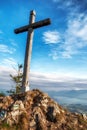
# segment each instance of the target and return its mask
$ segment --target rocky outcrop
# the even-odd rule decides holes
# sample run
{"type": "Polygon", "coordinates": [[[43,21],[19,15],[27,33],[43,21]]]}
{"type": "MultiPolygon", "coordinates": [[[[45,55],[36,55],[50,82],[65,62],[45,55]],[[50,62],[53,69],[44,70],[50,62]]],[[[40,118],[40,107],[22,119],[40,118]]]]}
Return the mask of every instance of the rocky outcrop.
{"type": "Polygon", "coordinates": [[[54,101],[46,94],[38,90],[33,90],[31,91],[30,91],[16,95],[13,95],[4,97],[0,97],[0,130],[87,130],[87,119],[86,115],[82,115],[74,113],[71,113],[64,109],[54,101]]]}

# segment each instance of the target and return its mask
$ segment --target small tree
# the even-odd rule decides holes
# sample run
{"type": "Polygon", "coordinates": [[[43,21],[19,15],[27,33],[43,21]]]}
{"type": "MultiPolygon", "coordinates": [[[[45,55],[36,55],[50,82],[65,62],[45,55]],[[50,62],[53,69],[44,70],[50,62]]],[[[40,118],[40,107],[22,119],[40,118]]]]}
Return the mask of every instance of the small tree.
{"type": "Polygon", "coordinates": [[[5,95],[5,93],[4,92],[0,92],[0,97],[4,97],[5,95]]]}
{"type": "Polygon", "coordinates": [[[20,93],[22,84],[23,72],[22,73],[23,68],[22,64],[18,64],[17,75],[13,76],[14,75],[10,74],[11,79],[15,82],[13,83],[16,83],[15,90],[13,89],[11,89],[7,92],[11,94],[17,93],[15,94],[20,93]]]}

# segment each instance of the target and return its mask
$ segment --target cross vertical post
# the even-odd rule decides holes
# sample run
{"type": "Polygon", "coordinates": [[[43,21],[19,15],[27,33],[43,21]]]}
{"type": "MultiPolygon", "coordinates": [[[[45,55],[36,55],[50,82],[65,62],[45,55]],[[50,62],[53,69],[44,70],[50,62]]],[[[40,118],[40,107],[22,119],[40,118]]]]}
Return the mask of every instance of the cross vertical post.
{"type": "MultiPolygon", "coordinates": [[[[23,76],[22,86],[21,91],[24,92],[29,90],[29,78],[30,64],[32,49],[33,36],[34,32],[32,28],[29,28],[28,31],[27,37],[27,41],[25,55],[24,67],[23,76]]],[[[30,19],[29,24],[31,24],[35,22],[35,15],[36,15],[35,11],[31,11],[30,14],[30,19]]]]}

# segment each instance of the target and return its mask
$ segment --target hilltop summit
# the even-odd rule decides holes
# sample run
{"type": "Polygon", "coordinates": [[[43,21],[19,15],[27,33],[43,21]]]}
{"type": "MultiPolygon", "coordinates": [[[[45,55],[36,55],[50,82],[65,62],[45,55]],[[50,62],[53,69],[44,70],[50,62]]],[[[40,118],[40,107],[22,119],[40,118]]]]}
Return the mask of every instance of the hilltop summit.
{"type": "Polygon", "coordinates": [[[75,113],[71,113],[63,108],[56,102],[48,96],[49,95],[42,92],[39,90],[36,89],[34,90],[23,93],[9,96],[4,97],[0,97],[0,130],[87,130],[87,116],[75,113]]]}

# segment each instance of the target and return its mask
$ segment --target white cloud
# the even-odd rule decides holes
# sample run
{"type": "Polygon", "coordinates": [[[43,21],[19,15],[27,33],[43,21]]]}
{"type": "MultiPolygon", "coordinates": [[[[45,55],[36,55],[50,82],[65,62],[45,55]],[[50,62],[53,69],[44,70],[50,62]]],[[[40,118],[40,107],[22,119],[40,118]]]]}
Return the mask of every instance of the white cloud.
{"type": "Polygon", "coordinates": [[[13,68],[6,66],[3,65],[2,67],[0,64],[0,89],[1,91],[5,91],[9,89],[11,89],[11,88],[13,85],[13,83],[10,77],[10,74],[14,74],[15,72],[13,68]]]}
{"type": "Polygon", "coordinates": [[[63,74],[59,75],[55,73],[56,74],[49,74],[51,73],[47,74],[46,73],[42,74],[44,73],[31,72],[30,75],[30,87],[33,88],[38,88],[44,91],[52,91],[67,90],[73,90],[77,89],[77,88],[81,90],[81,89],[85,90],[83,89],[87,89],[87,80],[86,78],[82,79],[76,78],[66,74],[63,74]]]}
{"type": "Polygon", "coordinates": [[[7,45],[3,44],[0,44],[0,52],[3,53],[7,53],[11,54],[17,49],[13,48],[9,48],[7,45]]]}
{"type": "Polygon", "coordinates": [[[69,57],[73,56],[74,54],[78,54],[82,51],[84,47],[87,47],[87,35],[86,37],[87,31],[87,18],[86,16],[81,14],[81,15],[78,16],[78,17],[71,19],[71,18],[69,19],[67,25],[68,23],[68,26],[64,36],[65,40],[65,41],[62,47],[64,51],[63,50],[62,56],[69,57]]]}
{"type": "Polygon", "coordinates": [[[53,52],[48,55],[54,59],[52,60],[57,60],[58,59],[58,55],[56,50],[53,50],[55,51],[51,51],[53,52]]]}
{"type": "Polygon", "coordinates": [[[1,63],[2,65],[10,67],[15,66],[17,66],[17,64],[16,60],[10,57],[9,58],[3,59],[3,61],[1,63]]]}
{"type": "Polygon", "coordinates": [[[9,40],[11,44],[12,45],[17,47],[17,43],[13,40],[15,39],[9,39],[9,40]]]}
{"type": "MultiPolygon", "coordinates": [[[[64,74],[64,73],[60,75],[61,74],[52,74],[48,73],[50,74],[43,73],[31,72],[30,75],[30,87],[31,89],[36,88],[41,89],[43,91],[52,91],[67,90],[73,90],[71,89],[76,90],[78,88],[80,91],[81,89],[84,90],[86,89],[87,91],[87,78],[83,78],[83,79],[70,76],[71,75],[64,74]]],[[[1,86],[4,90],[6,89],[10,89],[13,84],[11,80],[10,79],[9,74],[11,74],[15,75],[16,73],[14,69],[13,68],[5,67],[0,66],[0,88],[1,86]]]]}
{"type": "MultiPolygon", "coordinates": [[[[73,0],[66,1],[68,0],[53,0],[53,2],[57,4],[59,9],[65,10],[66,9],[69,11],[73,10],[72,9],[72,5],[76,2],[71,1],[73,0]]],[[[74,10],[76,9],[75,7],[74,10]]]]}
{"type": "Polygon", "coordinates": [[[44,32],[43,37],[44,42],[47,44],[55,43],[59,43],[60,41],[60,35],[58,31],[54,30],[52,31],[50,31],[44,32]]]}
{"type": "MultiPolygon", "coordinates": [[[[74,78],[69,76],[69,78],[66,74],[66,76],[64,75],[60,75],[62,76],[55,74],[47,74],[43,73],[31,72],[30,75],[30,89],[39,89],[44,92],[47,92],[51,97],[55,99],[59,102],[62,103],[63,101],[67,103],[72,101],[72,102],[76,103],[74,102],[77,101],[77,103],[86,102],[87,97],[85,92],[81,94],[81,92],[78,97],[78,95],[73,98],[73,96],[71,99],[70,92],[71,92],[72,95],[72,91],[65,91],[65,93],[68,95],[64,97],[64,89],[65,90],[87,90],[87,78],[85,79],[78,79],[74,77],[74,78]],[[63,91],[63,94],[62,92],[60,96],[60,91],[63,91]],[[68,94],[69,92],[69,96],[68,94]],[[75,101],[74,100],[75,97],[75,101]]],[[[14,83],[11,79],[9,75],[11,74],[14,75],[16,74],[14,69],[8,67],[0,66],[0,91],[6,92],[7,90],[11,90],[9,89],[15,88],[15,84],[14,83]]]]}
{"type": "MultiPolygon", "coordinates": [[[[72,56],[74,56],[74,55],[79,55],[83,53],[84,50],[84,48],[87,48],[87,16],[83,14],[78,14],[78,15],[76,14],[76,15],[73,14],[73,15],[69,15],[68,19],[67,19],[67,27],[64,33],[64,32],[61,34],[59,32],[56,32],[56,36],[55,33],[53,33],[54,34],[53,36],[54,36],[53,39],[51,40],[52,37],[52,35],[50,35],[50,31],[49,32],[46,32],[44,33],[44,40],[45,40],[45,42],[47,42],[47,43],[51,43],[51,41],[53,41],[53,39],[57,39],[57,40],[54,40],[54,43],[57,43],[60,42],[61,44],[56,44],[56,47],[55,44],[53,44],[52,48],[51,48],[51,50],[50,50],[51,52],[50,53],[49,56],[51,56],[55,60],[58,59],[59,57],[63,57],[63,58],[72,58],[72,56]],[[57,36],[59,36],[57,37],[57,36]],[[56,37],[56,38],[55,37],[56,37]]],[[[51,33],[52,34],[52,33],[51,33]]],[[[52,42],[53,43],[53,42],[52,42]]],[[[84,52],[85,53],[85,52],[84,52]]]]}
{"type": "Polygon", "coordinates": [[[87,17],[86,13],[87,9],[87,2],[86,0],[82,1],[76,0],[75,1],[69,0],[70,1],[64,0],[66,1],[62,0],[53,0],[53,2],[57,3],[58,7],[56,8],[60,11],[62,10],[66,12],[66,20],[67,18],[65,25],[67,25],[67,27],[65,31],[61,34],[61,36],[59,31],[58,33],[60,37],[60,42],[62,43],[58,45],[58,51],[55,46],[54,44],[55,50],[56,51],[51,51],[50,56],[54,59],[55,54],[58,54],[55,56],[66,58],[71,58],[75,55],[79,55],[83,54],[84,50],[86,50],[87,46],[87,17]]]}
{"type": "Polygon", "coordinates": [[[81,0],[83,1],[79,0],[53,0],[54,3],[57,3],[59,9],[65,10],[69,11],[66,13],[70,14],[68,13],[72,12],[76,11],[81,12],[85,12],[87,8],[87,0],[81,0]],[[72,11],[72,10],[73,10],[74,11],[72,11]]]}

